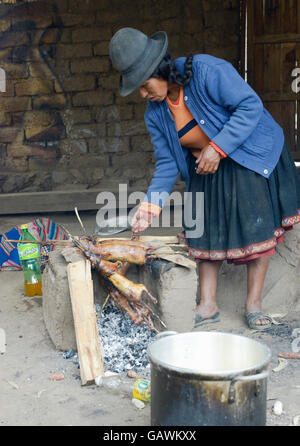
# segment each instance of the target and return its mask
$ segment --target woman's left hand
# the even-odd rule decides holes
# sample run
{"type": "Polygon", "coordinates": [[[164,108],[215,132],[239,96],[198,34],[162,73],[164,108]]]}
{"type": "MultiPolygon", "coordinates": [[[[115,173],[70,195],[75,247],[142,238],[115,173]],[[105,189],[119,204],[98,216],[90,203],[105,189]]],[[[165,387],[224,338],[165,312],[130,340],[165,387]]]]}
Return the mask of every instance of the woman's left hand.
{"type": "Polygon", "coordinates": [[[205,175],[208,174],[212,174],[216,172],[218,168],[220,160],[221,160],[221,155],[210,145],[208,145],[202,149],[200,154],[195,163],[199,165],[196,169],[196,173],[205,175]]]}

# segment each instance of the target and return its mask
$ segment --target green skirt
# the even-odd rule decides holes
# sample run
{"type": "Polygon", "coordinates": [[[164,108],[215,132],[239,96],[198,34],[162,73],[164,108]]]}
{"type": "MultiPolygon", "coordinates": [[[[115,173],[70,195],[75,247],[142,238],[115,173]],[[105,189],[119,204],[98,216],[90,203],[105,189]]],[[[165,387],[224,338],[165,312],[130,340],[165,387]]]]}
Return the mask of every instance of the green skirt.
{"type": "Polygon", "coordinates": [[[230,263],[242,264],[261,256],[274,254],[276,245],[282,241],[285,231],[293,229],[293,225],[300,222],[300,176],[295,165],[288,148],[285,143],[281,156],[274,170],[268,179],[240,165],[228,157],[221,160],[218,169],[215,174],[202,175],[195,172],[195,159],[191,154],[191,159],[189,171],[191,180],[189,190],[192,194],[194,200],[196,200],[196,192],[204,192],[204,232],[202,236],[197,238],[184,238],[185,230],[181,237],[186,241],[189,254],[197,260],[226,260],[230,263]]]}

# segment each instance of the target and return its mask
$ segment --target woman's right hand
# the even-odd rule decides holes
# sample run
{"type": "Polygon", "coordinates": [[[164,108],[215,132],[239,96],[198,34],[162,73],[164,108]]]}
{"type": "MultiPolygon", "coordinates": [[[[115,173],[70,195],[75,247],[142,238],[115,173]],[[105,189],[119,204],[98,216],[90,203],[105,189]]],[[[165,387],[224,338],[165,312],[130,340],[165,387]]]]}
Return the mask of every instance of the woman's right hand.
{"type": "Polygon", "coordinates": [[[151,224],[154,218],[158,216],[159,216],[161,209],[159,206],[146,202],[142,202],[137,211],[134,215],[131,224],[132,231],[134,234],[145,231],[151,224]]]}

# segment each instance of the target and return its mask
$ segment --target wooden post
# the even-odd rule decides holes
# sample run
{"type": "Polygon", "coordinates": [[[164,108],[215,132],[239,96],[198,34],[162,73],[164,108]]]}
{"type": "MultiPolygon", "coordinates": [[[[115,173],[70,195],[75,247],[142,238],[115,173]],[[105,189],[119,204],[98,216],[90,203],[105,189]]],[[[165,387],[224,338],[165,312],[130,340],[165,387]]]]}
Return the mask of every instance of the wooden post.
{"type": "Polygon", "coordinates": [[[77,346],[80,368],[80,372],[82,385],[92,384],[97,376],[104,376],[104,371],[101,352],[101,342],[99,337],[96,319],[96,314],[94,305],[93,284],[91,277],[91,266],[89,260],[81,260],[74,263],[68,263],[67,270],[74,322],[77,346]]]}

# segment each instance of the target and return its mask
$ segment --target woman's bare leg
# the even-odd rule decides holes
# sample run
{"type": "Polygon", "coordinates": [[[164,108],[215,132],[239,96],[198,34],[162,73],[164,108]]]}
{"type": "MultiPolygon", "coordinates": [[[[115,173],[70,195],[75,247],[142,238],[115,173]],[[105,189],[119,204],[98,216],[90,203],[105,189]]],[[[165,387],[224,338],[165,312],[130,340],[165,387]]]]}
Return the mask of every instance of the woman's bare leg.
{"type": "MultiPolygon", "coordinates": [[[[263,287],[264,281],[270,260],[270,256],[265,256],[253,260],[247,264],[247,284],[248,294],[246,304],[246,312],[257,312],[261,311],[261,292],[263,287]]],[[[265,325],[271,323],[266,319],[261,318],[254,324],[259,325],[265,325]]]]}
{"type": "Polygon", "coordinates": [[[223,261],[201,261],[199,264],[200,290],[201,292],[200,304],[196,308],[196,312],[200,314],[204,319],[208,318],[214,315],[218,310],[216,300],[216,296],[219,270],[223,261]]]}

